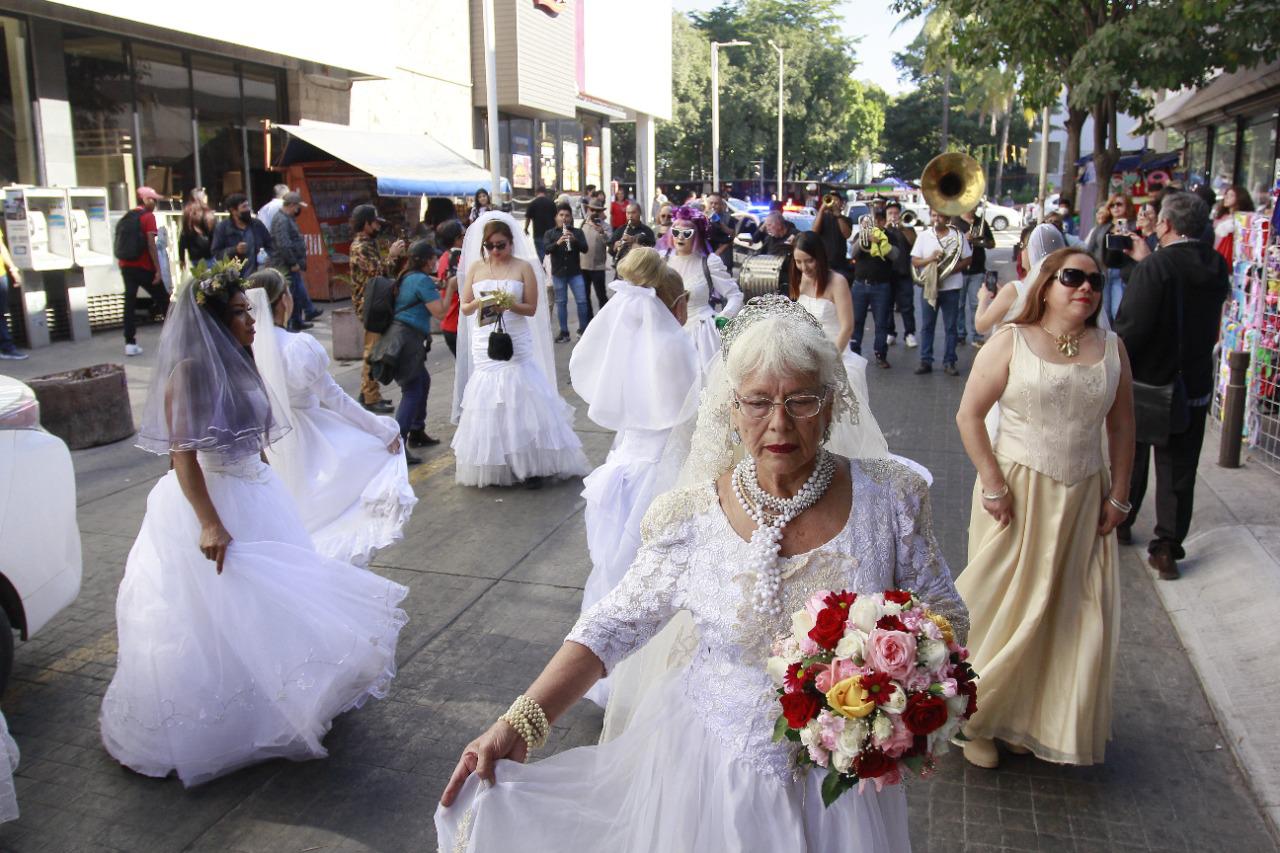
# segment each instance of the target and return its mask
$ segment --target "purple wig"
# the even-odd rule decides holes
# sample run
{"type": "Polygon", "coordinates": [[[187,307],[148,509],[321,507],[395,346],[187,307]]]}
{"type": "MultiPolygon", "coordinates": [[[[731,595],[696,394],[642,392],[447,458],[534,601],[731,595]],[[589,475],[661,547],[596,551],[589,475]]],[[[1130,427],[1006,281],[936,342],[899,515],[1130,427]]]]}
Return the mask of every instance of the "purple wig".
{"type": "MultiPolygon", "coordinates": [[[[694,239],[694,252],[709,256],[711,249],[708,236],[708,221],[702,211],[689,206],[680,206],[672,212],[672,228],[677,221],[690,221],[697,232],[694,239]]],[[[665,255],[674,252],[676,246],[669,230],[658,242],[656,247],[660,253],[665,255]]]]}

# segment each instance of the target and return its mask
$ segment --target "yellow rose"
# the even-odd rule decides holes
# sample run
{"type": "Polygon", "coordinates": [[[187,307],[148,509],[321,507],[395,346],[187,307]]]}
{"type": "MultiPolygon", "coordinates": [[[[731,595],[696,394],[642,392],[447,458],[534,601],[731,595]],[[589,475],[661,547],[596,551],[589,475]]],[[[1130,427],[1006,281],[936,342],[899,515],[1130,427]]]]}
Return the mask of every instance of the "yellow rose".
{"type": "Polygon", "coordinates": [[[954,642],[954,634],[953,629],[948,619],[940,613],[931,612],[928,617],[940,630],[945,641],[948,643],[954,642]]]}
{"type": "Polygon", "coordinates": [[[863,689],[860,676],[854,676],[838,682],[831,687],[826,694],[827,701],[835,713],[850,718],[863,718],[869,715],[875,708],[875,703],[870,697],[869,693],[863,689]]]}

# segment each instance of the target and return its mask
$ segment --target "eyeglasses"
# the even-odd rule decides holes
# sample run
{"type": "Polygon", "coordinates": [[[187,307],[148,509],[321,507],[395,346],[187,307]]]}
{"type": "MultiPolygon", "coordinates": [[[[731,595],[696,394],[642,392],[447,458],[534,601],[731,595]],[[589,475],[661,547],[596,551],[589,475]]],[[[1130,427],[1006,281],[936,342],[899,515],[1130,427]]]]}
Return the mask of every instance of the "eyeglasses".
{"type": "Polygon", "coordinates": [[[484,249],[488,251],[503,251],[510,247],[510,242],[486,242],[482,244],[484,249]]]}
{"type": "Polygon", "coordinates": [[[1112,202],[1109,206],[1111,208],[1122,208],[1127,207],[1123,201],[1112,202]]]}
{"type": "MultiPolygon", "coordinates": [[[[826,397],[812,394],[798,394],[786,397],[781,404],[788,415],[795,419],[809,419],[818,415],[826,401],[826,397]]],[[[765,398],[742,398],[734,393],[734,407],[752,419],[762,419],[770,416],[778,402],[765,398]]]]}
{"type": "Polygon", "coordinates": [[[1100,292],[1104,281],[1103,275],[1099,272],[1087,272],[1073,268],[1063,268],[1054,277],[1063,285],[1070,288],[1078,288],[1087,281],[1095,292],[1100,292]]]}
{"type": "Polygon", "coordinates": [[[670,231],[674,237],[680,239],[691,239],[696,233],[696,228],[674,228],[670,231]]]}

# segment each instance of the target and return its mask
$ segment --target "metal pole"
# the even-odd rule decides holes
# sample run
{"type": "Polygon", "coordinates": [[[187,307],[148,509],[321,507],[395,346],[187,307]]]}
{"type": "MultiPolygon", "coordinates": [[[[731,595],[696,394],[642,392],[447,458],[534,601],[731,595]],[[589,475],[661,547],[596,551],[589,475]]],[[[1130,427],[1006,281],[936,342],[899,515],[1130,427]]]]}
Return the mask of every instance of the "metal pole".
{"type": "Polygon", "coordinates": [[[1048,156],[1050,125],[1050,117],[1049,108],[1045,107],[1042,112],[1041,146],[1040,155],[1038,193],[1035,215],[1035,221],[1042,221],[1044,217],[1043,207],[1047,194],[1048,172],[1048,156]]]}
{"type": "Polygon", "coordinates": [[[784,50],[771,40],[770,45],[778,52],[778,122],[777,163],[777,199],[782,202],[783,196],[783,180],[784,120],[784,50]]]}
{"type": "Polygon", "coordinates": [[[718,82],[718,53],[719,43],[712,40],[711,46],[712,134],[713,163],[712,164],[713,192],[719,192],[720,187],[719,170],[719,105],[718,82]]]}
{"type": "Polygon", "coordinates": [[[496,63],[496,42],[493,0],[483,0],[482,6],[485,54],[488,148],[491,183],[490,194],[491,202],[495,207],[499,206],[500,192],[500,167],[499,120],[497,94],[496,63]]]}
{"type": "Polygon", "coordinates": [[[1240,462],[1247,395],[1246,378],[1250,360],[1249,352],[1233,352],[1228,353],[1229,375],[1223,402],[1223,420],[1218,463],[1220,467],[1231,468],[1240,468],[1240,462]]]}

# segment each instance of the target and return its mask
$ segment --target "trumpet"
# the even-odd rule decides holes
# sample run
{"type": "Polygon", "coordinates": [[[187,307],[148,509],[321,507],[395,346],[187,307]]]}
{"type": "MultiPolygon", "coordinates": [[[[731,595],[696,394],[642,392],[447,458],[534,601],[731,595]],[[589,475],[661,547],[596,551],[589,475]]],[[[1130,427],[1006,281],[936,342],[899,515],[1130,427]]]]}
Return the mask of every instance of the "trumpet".
{"type": "Polygon", "coordinates": [[[874,233],[875,227],[873,218],[870,214],[865,214],[859,218],[859,239],[860,245],[863,251],[867,251],[871,248],[874,237],[874,233]]]}

